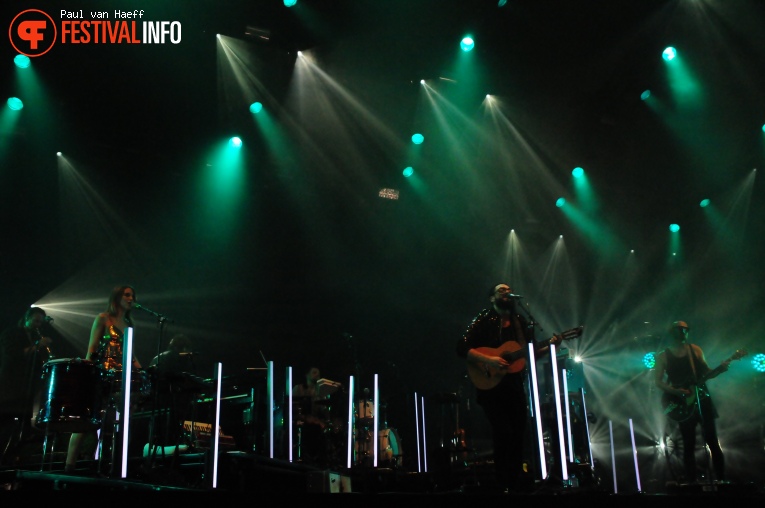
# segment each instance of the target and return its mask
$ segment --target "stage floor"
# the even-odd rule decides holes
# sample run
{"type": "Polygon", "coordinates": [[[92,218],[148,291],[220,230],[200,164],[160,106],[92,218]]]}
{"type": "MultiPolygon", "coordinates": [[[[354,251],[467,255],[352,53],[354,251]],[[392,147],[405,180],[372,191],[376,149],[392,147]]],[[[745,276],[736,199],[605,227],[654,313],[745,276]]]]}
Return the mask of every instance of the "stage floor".
{"type": "Polygon", "coordinates": [[[489,469],[466,468],[443,474],[412,472],[394,469],[365,467],[346,470],[328,470],[241,452],[221,453],[216,475],[211,470],[201,456],[179,456],[149,463],[144,459],[129,461],[126,476],[97,473],[97,464],[85,464],[74,474],[64,474],[58,463],[49,464],[50,470],[33,469],[7,469],[0,471],[0,488],[19,501],[46,499],[50,496],[59,503],[69,495],[82,501],[84,495],[108,496],[110,506],[124,502],[132,506],[147,500],[148,491],[178,502],[202,506],[207,503],[232,502],[249,497],[253,499],[336,494],[331,501],[335,506],[344,503],[372,505],[392,502],[394,498],[437,498],[440,505],[453,503],[462,507],[473,498],[493,497],[511,502],[511,498],[545,497],[544,502],[564,501],[578,506],[607,504],[621,508],[638,507],[677,506],[689,503],[698,506],[738,503],[762,503],[765,499],[765,488],[754,483],[686,486],[668,484],[663,493],[613,493],[599,483],[579,486],[550,481],[533,481],[520,493],[504,494],[491,486],[489,469]]]}

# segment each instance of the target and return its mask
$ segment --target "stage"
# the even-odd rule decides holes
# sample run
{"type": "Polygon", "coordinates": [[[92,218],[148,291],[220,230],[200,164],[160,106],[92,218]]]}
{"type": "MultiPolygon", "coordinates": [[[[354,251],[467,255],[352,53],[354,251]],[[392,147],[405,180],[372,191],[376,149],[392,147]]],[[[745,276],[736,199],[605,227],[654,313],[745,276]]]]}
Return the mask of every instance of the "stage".
{"type": "Polygon", "coordinates": [[[0,470],[0,488],[20,501],[44,499],[52,496],[58,503],[70,495],[79,500],[86,495],[110,496],[109,505],[122,502],[133,504],[147,500],[146,494],[151,492],[175,502],[192,503],[196,506],[206,503],[232,502],[247,496],[252,499],[281,497],[318,496],[335,493],[330,502],[339,503],[389,504],[395,499],[437,498],[439,504],[463,505],[482,498],[495,498],[502,502],[531,497],[544,498],[544,503],[560,501],[577,506],[587,504],[603,504],[640,507],[675,506],[691,503],[696,506],[742,503],[749,505],[763,502],[765,495],[762,486],[752,483],[740,484],[679,485],[668,483],[662,493],[626,492],[613,493],[613,486],[592,477],[581,477],[579,482],[529,479],[520,492],[504,493],[493,487],[491,463],[453,466],[448,471],[413,472],[395,468],[354,467],[344,470],[329,470],[238,451],[220,453],[214,487],[212,470],[206,453],[170,456],[150,463],[144,458],[130,459],[125,476],[99,473],[97,464],[82,463],[74,474],[64,474],[61,463],[53,462],[45,472],[39,468],[0,470]]]}

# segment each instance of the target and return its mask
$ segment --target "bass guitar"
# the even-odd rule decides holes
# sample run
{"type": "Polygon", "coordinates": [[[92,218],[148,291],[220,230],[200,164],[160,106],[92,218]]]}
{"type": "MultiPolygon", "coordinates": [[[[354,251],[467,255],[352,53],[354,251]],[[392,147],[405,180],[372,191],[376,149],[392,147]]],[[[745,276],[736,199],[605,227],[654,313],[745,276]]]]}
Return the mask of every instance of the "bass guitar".
{"type": "Polygon", "coordinates": [[[664,392],[661,401],[664,414],[672,420],[678,423],[684,422],[696,413],[698,406],[697,401],[710,396],[705,384],[705,381],[725,371],[725,363],[740,359],[748,354],[747,350],[742,349],[736,351],[733,355],[723,362],[717,367],[698,379],[696,383],[691,384],[687,387],[691,392],[690,396],[684,397],[674,395],[664,392]]]}
{"type": "MultiPolygon", "coordinates": [[[[491,356],[499,356],[505,359],[509,364],[508,368],[501,369],[488,366],[482,363],[467,362],[467,370],[469,378],[476,388],[486,390],[496,387],[506,374],[519,372],[525,368],[527,350],[515,341],[508,341],[496,348],[484,347],[475,348],[479,352],[491,356]]],[[[576,339],[582,335],[584,326],[582,325],[559,334],[554,335],[549,339],[541,341],[535,343],[535,350],[539,350],[551,344],[556,344],[562,341],[576,339]]]]}

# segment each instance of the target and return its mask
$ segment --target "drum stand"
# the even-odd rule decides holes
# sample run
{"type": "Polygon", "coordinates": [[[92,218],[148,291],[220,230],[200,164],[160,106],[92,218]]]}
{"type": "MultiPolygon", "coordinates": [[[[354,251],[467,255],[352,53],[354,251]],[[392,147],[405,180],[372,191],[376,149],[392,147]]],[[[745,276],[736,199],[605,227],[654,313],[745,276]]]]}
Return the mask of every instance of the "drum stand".
{"type": "Polygon", "coordinates": [[[97,461],[98,465],[98,472],[104,471],[104,457],[108,452],[109,458],[107,477],[113,477],[114,473],[115,464],[118,458],[117,437],[120,432],[118,431],[119,424],[117,407],[115,397],[110,396],[107,408],[104,410],[102,424],[98,430],[98,436],[96,448],[98,457],[97,461]],[[110,438],[110,443],[105,451],[104,444],[106,438],[110,438]]]}
{"type": "MultiPolygon", "coordinates": [[[[44,435],[43,446],[41,456],[40,472],[45,471],[45,465],[48,452],[48,441],[51,434],[46,423],[45,437],[44,435]]],[[[49,470],[52,470],[53,458],[53,452],[55,449],[57,441],[58,433],[54,431],[53,436],[53,442],[51,446],[51,456],[50,458],[51,462],[49,465],[49,470]]]]}

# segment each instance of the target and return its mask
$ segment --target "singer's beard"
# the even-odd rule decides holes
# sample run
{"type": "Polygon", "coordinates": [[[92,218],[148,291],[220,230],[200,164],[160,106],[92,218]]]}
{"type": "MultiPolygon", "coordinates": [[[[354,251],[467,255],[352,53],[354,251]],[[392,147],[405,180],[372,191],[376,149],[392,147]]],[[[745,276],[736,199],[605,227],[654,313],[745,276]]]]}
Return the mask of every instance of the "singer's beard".
{"type": "Polygon", "coordinates": [[[508,298],[503,297],[495,301],[496,307],[502,310],[511,311],[515,309],[515,304],[513,300],[508,298]]]}

